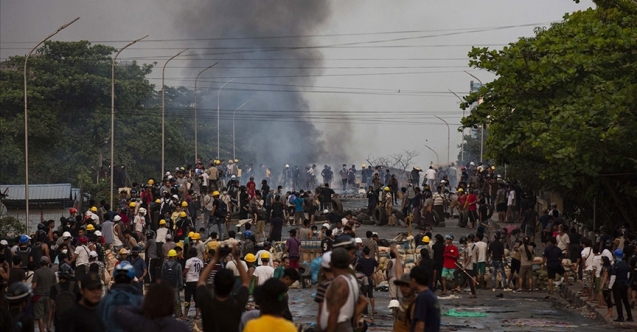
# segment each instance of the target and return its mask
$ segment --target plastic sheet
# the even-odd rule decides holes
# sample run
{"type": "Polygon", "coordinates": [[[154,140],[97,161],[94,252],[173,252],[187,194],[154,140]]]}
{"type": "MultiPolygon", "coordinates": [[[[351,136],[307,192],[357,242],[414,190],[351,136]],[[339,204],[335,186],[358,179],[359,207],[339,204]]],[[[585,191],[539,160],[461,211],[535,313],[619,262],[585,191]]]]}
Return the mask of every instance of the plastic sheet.
{"type": "Polygon", "coordinates": [[[471,318],[476,317],[487,317],[486,313],[479,312],[463,311],[458,311],[455,309],[451,309],[441,315],[443,316],[456,317],[460,317],[464,318],[471,317],[471,318]]]}

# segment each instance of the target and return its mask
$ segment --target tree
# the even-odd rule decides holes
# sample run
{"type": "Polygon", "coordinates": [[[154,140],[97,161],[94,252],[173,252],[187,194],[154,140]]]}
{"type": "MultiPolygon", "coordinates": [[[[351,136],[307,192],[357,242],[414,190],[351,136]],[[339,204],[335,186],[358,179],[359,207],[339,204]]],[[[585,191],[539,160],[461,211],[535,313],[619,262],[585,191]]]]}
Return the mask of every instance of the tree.
{"type": "Polygon", "coordinates": [[[466,126],[481,124],[488,125],[487,156],[500,164],[516,165],[527,172],[528,180],[578,202],[579,207],[590,207],[592,199],[596,197],[601,214],[610,221],[619,213],[623,219],[637,226],[633,218],[637,213],[637,178],[634,171],[637,165],[637,141],[633,138],[637,125],[637,16],[637,6],[634,1],[620,0],[597,0],[597,8],[565,15],[562,22],[553,24],[547,29],[536,29],[534,37],[522,38],[500,50],[474,47],[469,54],[471,66],[493,72],[497,78],[466,98],[461,107],[466,109],[481,97],[483,102],[462,122],[466,126]]]}
{"type": "Polygon", "coordinates": [[[369,166],[372,167],[380,166],[391,169],[398,170],[397,180],[401,183],[402,182],[406,182],[408,175],[407,169],[411,166],[412,160],[420,154],[414,150],[404,150],[401,152],[397,153],[387,156],[381,156],[375,157],[371,155],[368,155],[367,160],[369,166]]]}

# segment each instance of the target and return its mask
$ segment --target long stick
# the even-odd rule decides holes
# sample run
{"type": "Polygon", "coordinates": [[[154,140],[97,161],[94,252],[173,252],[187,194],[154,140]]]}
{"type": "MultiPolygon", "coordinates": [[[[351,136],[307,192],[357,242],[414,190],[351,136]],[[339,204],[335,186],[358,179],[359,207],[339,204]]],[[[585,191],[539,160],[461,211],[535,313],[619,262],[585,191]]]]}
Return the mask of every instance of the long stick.
{"type": "Polygon", "coordinates": [[[474,277],[469,274],[468,273],[463,267],[456,262],[455,261],[455,265],[461,269],[474,283],[476,285],[478,285],[478,283],[474,278],[474,277]]]}

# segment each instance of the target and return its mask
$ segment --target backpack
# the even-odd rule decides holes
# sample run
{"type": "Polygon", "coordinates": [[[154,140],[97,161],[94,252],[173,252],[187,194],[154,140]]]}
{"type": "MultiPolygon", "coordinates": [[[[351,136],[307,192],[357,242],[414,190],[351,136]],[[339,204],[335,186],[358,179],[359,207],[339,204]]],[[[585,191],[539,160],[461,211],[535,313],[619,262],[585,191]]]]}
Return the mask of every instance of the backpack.
{"type": "Polygon", "coordinates": [[[242,255],[245,255],[249,253],[255,254],[255,247],[254,242],[253,242],[250,240],[244,240],[241,248],[242,252],[242,255]]]}
{"type": "Polygon", "coordinates": [[[55,316],[57,320],[61,319],[63,313],[70,308],[75,304],[76,300],[75,294],[73,292],[75,285],[75,281],[70,281],[69,288],[63,291],[59,283],[55,284],[55,287],[57,291],[57,295],[55,301],[55,316]]]}
{"type": "Polygon", "coordinates": [[[218,217],[226,217],[227,215],[227,204],[221,200],[220,199],[216,210],[215,211],[215,216],[218,217]]]}
{"type": "Polygon", "coordinates": [[[21,264],[20,267],[24,269],[26,269],[29,261],[29,258],[31,255],[32,248],[30,247],[24,248],[27,250],[23,250],[21,249],[23,248],[19,247],[16,253],[16,254],[22,258],[21,264]]]}
{"type": "Polygon", "coordinates": [[[163,267],[162,269],[161,278],[167,282],[167,283],[173,287],[177,287],[178,279],[177,271],[176,267],[179,263],[175,261],[168,261],[164,263],[165,270],[163,267]],[[169,263],[173,263],[172,265],[169,263]]]}
{"type": "Polygon", "coordinates": [[[98,310],[107,331],[114,332],[125,331],[111,318],[117,308],[122,306],[129,305],[136,307],[140,307],[142,302],[141,296],[122,290],[116,289],[110,289],[107,294],[102,300],[99,306],[98,310]]]}

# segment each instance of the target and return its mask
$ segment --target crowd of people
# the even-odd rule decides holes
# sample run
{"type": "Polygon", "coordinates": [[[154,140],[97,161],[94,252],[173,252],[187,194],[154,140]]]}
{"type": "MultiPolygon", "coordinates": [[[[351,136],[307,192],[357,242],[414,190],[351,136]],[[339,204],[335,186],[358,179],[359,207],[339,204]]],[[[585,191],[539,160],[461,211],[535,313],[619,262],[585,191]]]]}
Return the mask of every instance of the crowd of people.
{"type": "MultiPolygon", "coordinates": [[[[361,224],[350,211],[338,212],[330,202],[337,195],[328,181],[311,190],[293,190],[294,179],[271,189],[264,178],[258,190],[253,177],[242,186],[233,174],[225,185],[219,180],[200,186],[188,185],[189,175],[198,171],[180,168],[160,181],[150,179],[120,191],[115,209],[104,201],[90,203],[84,214],[73,208],[60,221],[43,220],[34,234],[16,236],[11,246],[6,238],[0,241],[0,291],[4,293],[0,300],[2,330],[32,330],[35,323],[41,332],[55,327],[59,331],[188,331],[188,321],[201,319],[204,331],[295,331],[288,301],[288,289],[298,280],[303,241],[320,241],[322,256],[317,295],[317,328],[322,331],[351,331],[372,323],[376,308],[373,292],[377,282],[381,246],[390,244],[369,230],[361,240],[361,224]],[[283,255],[275,256],[273,245],[284,240],[283,255]],[[282,233],[285,225],[292,226],[286,239],[282,233]],[[326,219],[322,225],[314,219],[321,215],[326,219]],[[230,222],[239,220],[236,231],[230,222]]],[[[390,262],[386,270],[395,331],[437,331],[440,325],[440,309],[435,292],[442,296],[469,288],[473,298],[477,297],[476,289],[485,288],[519,291],[534,291],[532,265],[540,264],[548,271],[550,293],[558,273],[569,282],[562,258],[570,258],[591,302],[606,303],[612,316],[610,296],[613,292],[619,321],[624,320],[621,303],[627,312],[627,321],[632,321],[630,307],[637,299],[635,237],[625,226],[611,231],[603,227],[597,232],[578,238],[575,231],[568,234],[560,211],[554,206],[538,217],[533,196],[514,182],[505,183],[493,167],[470,164],[453,178],[454,164],[443,170],[430,167],[420,183],[420,169],[414,166],[406,185],[400,189],[391,173],[380,183],[382,171],[372,170],[363,180],[371,182],[367,197],[370,209],[379,206],[396,218],[397,211],[402,212],[400,223],[416,226],[419,231],[414,238],[419,259],[407,274],[395,244],[387,254],[390,262]],[[458,226],[468,228],[470,234],[460,237],[456,247],[454,234],[435,234],[432,227],[447,218],[458,220],[458,226]],[[536,235],[545,248],[540,262],[536,256],[536,235]],[[499,223],[489,221],[496,210],[499,223]],[[490,285],[486,279],[488,268],[492,271],[490,285]],[[402,209],[392,209],[400,201],[402,209]]],[[[344,164],[343,188],[349,184],[349,172],[344,164]]],[[[213,174],[218,165],[202,172],[213,174]]]]}

